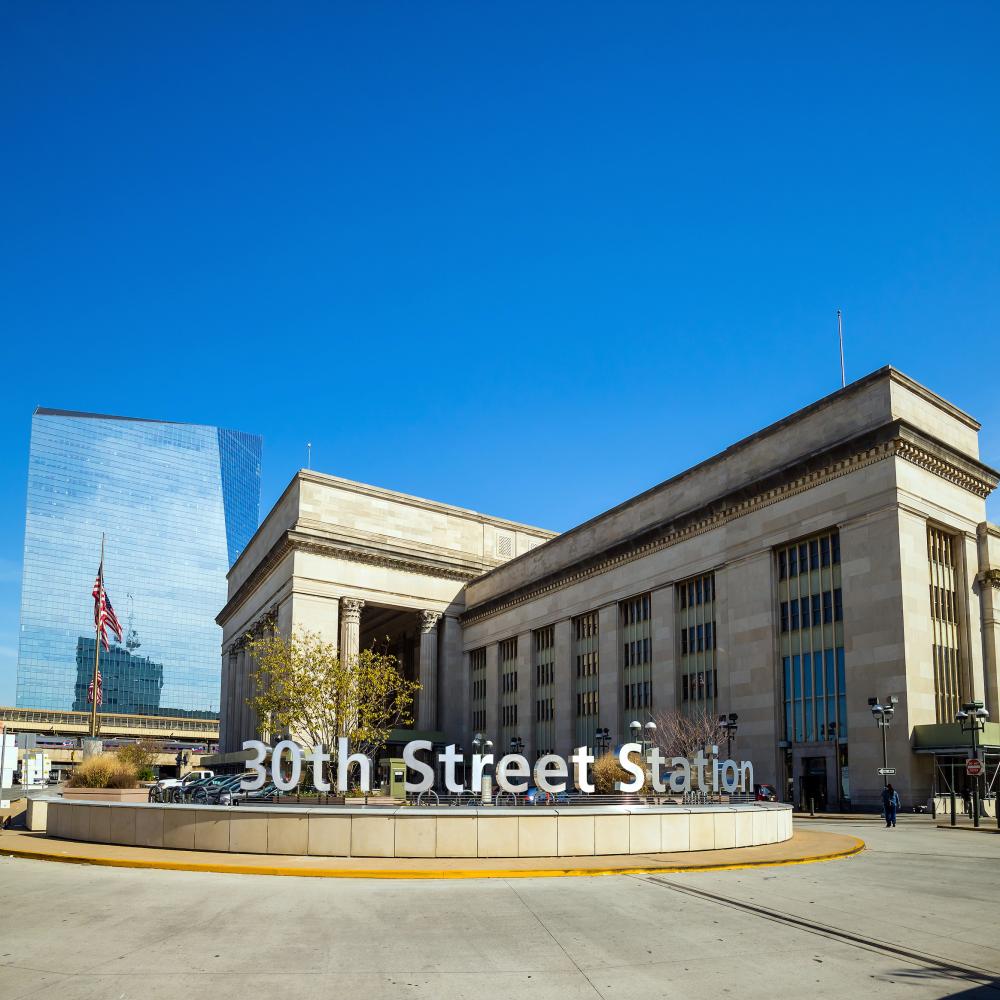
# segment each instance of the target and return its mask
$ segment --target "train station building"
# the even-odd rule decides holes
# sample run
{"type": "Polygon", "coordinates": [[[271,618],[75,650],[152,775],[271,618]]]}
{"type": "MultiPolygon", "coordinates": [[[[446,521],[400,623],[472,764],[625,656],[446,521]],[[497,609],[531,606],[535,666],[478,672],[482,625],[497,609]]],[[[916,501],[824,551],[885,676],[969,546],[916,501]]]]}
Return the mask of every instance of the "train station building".
{"type": "Polygon", "coordinates": [[[897,370],[888,366],[759,431],[702,463],[562,534],[306,470],[298,472],[229,572],[228,601],[217,619],[222,628],[221,750],[232,754],[258,733],[247,700],[252,667],[243,645],[247,633],[301,628],[327,635],[347,655],[386,636],[408,675],[420,680],[415,729],[435,741],[470,747],[474,732],[485,732],[500,751],[519,738],[529,758],[595,745],[597,730],[608,728],[613,744],[627,741],[630,723],[663,711],[738,713],[736,753],[753,761],[757,780],[775,783],[785,799],[836,809],[877,803],[883,782],[883,731],[874,722],[869,700],[898,698],[884,751],[905,806],[925,803],[969,741],[954,719],[964,703],[981,700],[992,717],[982,733],[988,782],[996,782],[1000,640],[1000,528],[987,522],[985,503],[1000,475],[979,460],[977,420],[897,370]]]}

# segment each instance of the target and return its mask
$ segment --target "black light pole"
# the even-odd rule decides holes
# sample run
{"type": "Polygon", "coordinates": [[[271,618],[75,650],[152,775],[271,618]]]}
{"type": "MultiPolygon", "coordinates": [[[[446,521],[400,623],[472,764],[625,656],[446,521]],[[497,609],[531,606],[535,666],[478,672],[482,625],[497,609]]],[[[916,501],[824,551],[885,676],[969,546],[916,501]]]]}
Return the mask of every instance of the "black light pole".
{"type": "Polygon", "coordinates": [[[891,724],[895,706],[899,699],[895,696],[890,696],[883,705],[877,697],[868,699],[871,710],[875,723],[881,729],[883,749],[883,767],[882,771],[884,789],[888,785],[887,738],[887,731],[891,724]]]}
{"type": "MultiPolygon", "coordinates": [[[[963,732],[971,733],[972,760],[978,760],[978,733],[984,730],[989,714],[980,700],[964,704],[955,717],[963,732]]],[[[978,829],[980,817],[979,775],[972,775],[973,782],[972,789],[973,824],[978,829]]]]}
{"type": "MultiPolygon", "coordinates": [[[[474,753],[486,755],[491,754],[493,750],[493,741],[488,738],[484,732],[476,732],[472,741],[474,753]]],[[[481,791],[481,796],[483,805],[489,805],[492,787],[492,771],[484,767],[483,774],[484,779],[481,791]]]]}
{"type": "Polygon", "coordinates": [[[731,744],[736,735],[738,728],[738,713],[729,713],[728,716],[724,714],[719,714],[719,726],[726,732],[727,748],[727,759],[731,759],[731,744]]]}

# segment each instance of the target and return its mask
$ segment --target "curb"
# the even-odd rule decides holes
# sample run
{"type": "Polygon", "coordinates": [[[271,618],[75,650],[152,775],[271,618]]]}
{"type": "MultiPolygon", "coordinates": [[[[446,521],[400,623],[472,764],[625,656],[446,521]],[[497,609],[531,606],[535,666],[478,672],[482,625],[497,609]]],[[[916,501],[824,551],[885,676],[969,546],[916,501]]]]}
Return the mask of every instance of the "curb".
{"type": "Polygon", "coordinates": [[[996,834],[1000,833],[1000,828],[992,824],[988,826],[981,824],[978,828],[968,824],[957,824],[953,828],[948,822],[936,824],[936,828],[942,830],[948,830],[963,831],[973,833],[983,833],[996,834]]]}
{"type": "Polygon", "coordinates": [[[105,867],[292,877],[328,878],[435,880],[515,878],[590,877],[614,875],[675,874],[687,872],[707,872],[790,866],[845,859],[857,855],[866,849],[865,841],[853,837],[855,844],[842,851],[787,860],[757,861],[727,864],[705,864],[645,867],[541,869],[495,869],[473,870],[309,869],[275,865],[220,864],[180,861],[107,858],[85,855],[59,855],[13,848],[0,848],[0,855],[32,860],[105,867]]]}

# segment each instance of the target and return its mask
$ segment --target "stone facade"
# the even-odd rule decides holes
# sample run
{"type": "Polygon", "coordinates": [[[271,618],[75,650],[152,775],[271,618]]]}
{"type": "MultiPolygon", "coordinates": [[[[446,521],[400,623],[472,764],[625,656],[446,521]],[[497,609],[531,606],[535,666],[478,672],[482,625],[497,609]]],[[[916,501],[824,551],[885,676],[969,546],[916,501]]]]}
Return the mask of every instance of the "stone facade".
{"type": "Polygon", "coordinates": [[[530,757],[537,749],[534,632],[554,626],[552,731],[558,753],[568,754],[577,740],[579,708],[573,619],[596,613],[597,726],[608,727],[614,744],[627,738],[627,722],[670,710],[739,713],[735,754],[754,761],[758,781],[772,782],[791,798],[818,795],[830,806],[872,804],[881,790],[882,743],[868,706],[869,697],[899,697],[887,750],[904,802],[924,801],[931,791],[931,759],[910,753],[913,727],[942,721],[940,687],[947,683],[965,698],[981,697],[996,718],[1000,653],[1000,530],[985,521],[985,501],[999,475],[979,462],[977,421],[896,370],[886,367],[732,446],[721,454],[561,535],[309,472],[299,472],[230,573],[230,600],[218,619],[224,630],[223,749],[235,749],[255,728],[244,704],[247,670],[239,639],[252,628],[304,626],[333,636],[350,651],[376,634],[394,636],[403,661],[421,682],[417,727],[469,748],[473,734],[469,658],[485,650],[485,732],[496,740],[500,726],[499,643],[517,636],[517,729],[530,757]],[[944,627],[933,622],[928,527],[948,538],[950,588],[944,627]],[[688,627],[684,609],[696,580],[711,622],[688,627]],[[340,627],[346,602],[364,602],[354,632],[340,627]],[[937,652],[943,627],[955,649],[937,652]],[[798,552],[810,567],[799,573],[798,552]]]}
{"type": "Polygon", "coordinates": [[[460,616],[465,610],[464,587],[470,580],[552,538],[553,533],[446,505],[305,470],[296,475],[229,573],[229,600],[217,619],[223,630],[223,669],[220,735],[222,753],[236,752],[244,740],[256,735],[257,724],[247,704],[253,670],[245,649],[245,636],[273,628],[286,635],[299,628],[321,634],[349,656],[373,641],[387,639],[408,673],[421,682],[416,705],[416,726],[422,731],[437,734],[456,731],[462,725],[465,691],[460,616]]]}

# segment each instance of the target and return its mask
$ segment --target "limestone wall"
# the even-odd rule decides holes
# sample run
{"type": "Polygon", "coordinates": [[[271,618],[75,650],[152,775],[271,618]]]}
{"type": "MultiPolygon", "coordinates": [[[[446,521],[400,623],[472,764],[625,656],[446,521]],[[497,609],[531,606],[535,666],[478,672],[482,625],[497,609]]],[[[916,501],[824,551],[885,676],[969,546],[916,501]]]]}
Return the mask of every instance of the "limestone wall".
{"type": "Polygon", "coordinates": [[[512,808],[472,809],[460,808],[332,809],[170,806],[148,805],[96,805],[49,801],[47,834],[72,840],[171,849],[275,855],[303,855],[337,857],[464,858],[554,857],[640,854],[719,850],[784,842],[792,837],[792,808],[770,803],[724,806],[512,808]]]}

